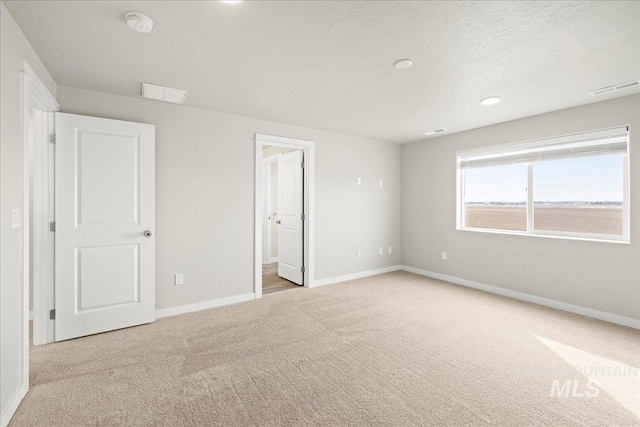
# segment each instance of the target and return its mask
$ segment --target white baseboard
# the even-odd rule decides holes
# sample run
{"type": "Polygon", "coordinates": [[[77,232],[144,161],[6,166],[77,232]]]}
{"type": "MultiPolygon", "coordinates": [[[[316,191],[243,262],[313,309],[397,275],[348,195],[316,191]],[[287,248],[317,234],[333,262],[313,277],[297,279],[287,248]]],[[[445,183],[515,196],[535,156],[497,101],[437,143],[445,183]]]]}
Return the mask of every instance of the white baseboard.
{"type": "Polygon", "coordinates": [[[401,269],[408,272],[436,279],[479,290],[545,306],[601,320],[608,322],[633,328],[640,329],[640,320],[587,308],[533,295],[468,280],[407,266],[402,265],[401,269]]]}
{"type": "Polygon", "coordinates": [[[354,280],[367,277],[395,271],[401,270],[402,266],[398,265],[387,267],[371,270],[355,273],[339,276],[324,279],[314,280],[311,288],[347,281],[354,280]]]}
{"type": "Polygon", "coordinates": [[[27,394],[28,388],[24,386],[19,387],[10,400],[7,406],[2,413],[0,420],[0,426],[4,427],[8,426],[8,425],[25,395],[27,394]]]}
{"type": "Polygon", "coordinates": [[[224,298],[205,301],[197,303],[161,309],[156,310],[156,319],[192,312],[239,303],[256,299],[255,293],[250,293],[224,298]]]}

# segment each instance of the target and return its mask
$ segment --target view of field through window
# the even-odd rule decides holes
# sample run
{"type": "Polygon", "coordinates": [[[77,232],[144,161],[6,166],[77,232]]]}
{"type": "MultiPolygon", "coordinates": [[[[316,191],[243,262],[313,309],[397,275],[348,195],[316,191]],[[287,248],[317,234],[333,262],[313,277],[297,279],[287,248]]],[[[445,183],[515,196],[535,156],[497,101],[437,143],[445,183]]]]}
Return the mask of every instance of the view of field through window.
{"type": "Polygon", "coordinates": [[[524,164],[510,165],[469,169],[465,171],[465,226],[471,228],[477,228],[516,231],[527,231],[527,208],[526,204],[527,196],[528,166],[524,164]]]}
{"type": "Polygon", "coordinates": [[[534,164],[534,184],[533,188],[534,204],[534,230],[556,231],[595,234],[623,235],[623,156],[603,156],[542,162],[534,164]]]}
{"type": "MultiPolygon", "coordinates": [[[[533,228],[537,231],[544,231],[612,235],[623,235],[623,156],[616,155],[536,162],[533,167],[533,228]]],[[[527,195],[528,167],[526,163],[509,165],[469,169],[465,170],[464,202],[465,227],[513,231],[527,231],[527,195]]]]}

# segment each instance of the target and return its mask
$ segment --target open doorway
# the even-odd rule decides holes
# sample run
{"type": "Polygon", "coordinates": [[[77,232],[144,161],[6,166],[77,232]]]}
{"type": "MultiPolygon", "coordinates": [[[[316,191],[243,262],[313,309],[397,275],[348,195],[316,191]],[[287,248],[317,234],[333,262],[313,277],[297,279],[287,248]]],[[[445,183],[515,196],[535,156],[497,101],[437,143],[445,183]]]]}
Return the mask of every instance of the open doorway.
{"type": "Polygon", "coordinates": [[[313,259],[312,255],[313,223],[313,142],[257,134],[256,139],[256,239],[255,291],[256,297],[277,292],[312,286],[313,259]]]}
{"type": "Polygon", "coordinates": [[[303,275],[301,270],[303,257],[303,229],[302,225],[304,212],[304,193],[302,172],[296,173],[295,168],[300,168],[299,164],[304,157],[301,149],[263,145],[263,220],[262,238],[263,236],[262,279],[263,295],[298,288],[303,285],[303,275]],[[290,212],[283,212],[286,208],[290,212]]]}

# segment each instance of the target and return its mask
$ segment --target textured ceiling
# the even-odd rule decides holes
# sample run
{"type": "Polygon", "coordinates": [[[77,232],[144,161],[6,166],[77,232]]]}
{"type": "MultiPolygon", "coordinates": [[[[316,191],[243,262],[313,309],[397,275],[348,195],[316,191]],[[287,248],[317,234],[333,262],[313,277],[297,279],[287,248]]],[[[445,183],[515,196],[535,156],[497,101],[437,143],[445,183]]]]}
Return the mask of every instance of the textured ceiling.
{"type": "Polygon", "coordinates": [[[58,84],[136,97],[143,81],[189,90],[188,106],[398,142],[422,140],[424,131],[445,127],[449,133],[634,93],[630,90],[592,98],[587,91],[640,78],[640,3],[633,1],[437,2],[253,1],[231,4],[213,1],[185,2],[120,1],[116,2],[78,1],[4,1],[58,84]],[[135,10],[149,15],[156,23],[151,34],[136,34],[125,25],[123,13],[135,10]],[[411,58],[415,63],[409,70],[395,70],[391,63],[400,58],[411,58]],[[492,107],[479,106],[479,99],[498,94],[504,102],[492,107]]]}

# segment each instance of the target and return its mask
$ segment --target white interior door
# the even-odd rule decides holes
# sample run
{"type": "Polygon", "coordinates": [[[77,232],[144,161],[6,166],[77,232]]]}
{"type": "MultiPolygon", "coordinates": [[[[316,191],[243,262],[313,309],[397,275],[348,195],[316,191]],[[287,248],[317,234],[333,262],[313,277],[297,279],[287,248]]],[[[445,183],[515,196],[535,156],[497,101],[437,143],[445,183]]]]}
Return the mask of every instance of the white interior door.
{"type": "Polygon", "coordinates": [[[63,340],[155,321],[155,127],[151,125],[60,113],[56,113],[55,182],[55,341],[63,340]]]}
{"type": "Polygon", "coordinates": [[[302,165],[303,159],[303,153],[301,150],[282,155],[278,159],[278,240],[278,275],[299,285],[303,284],[303,173],[302,165]]]}

